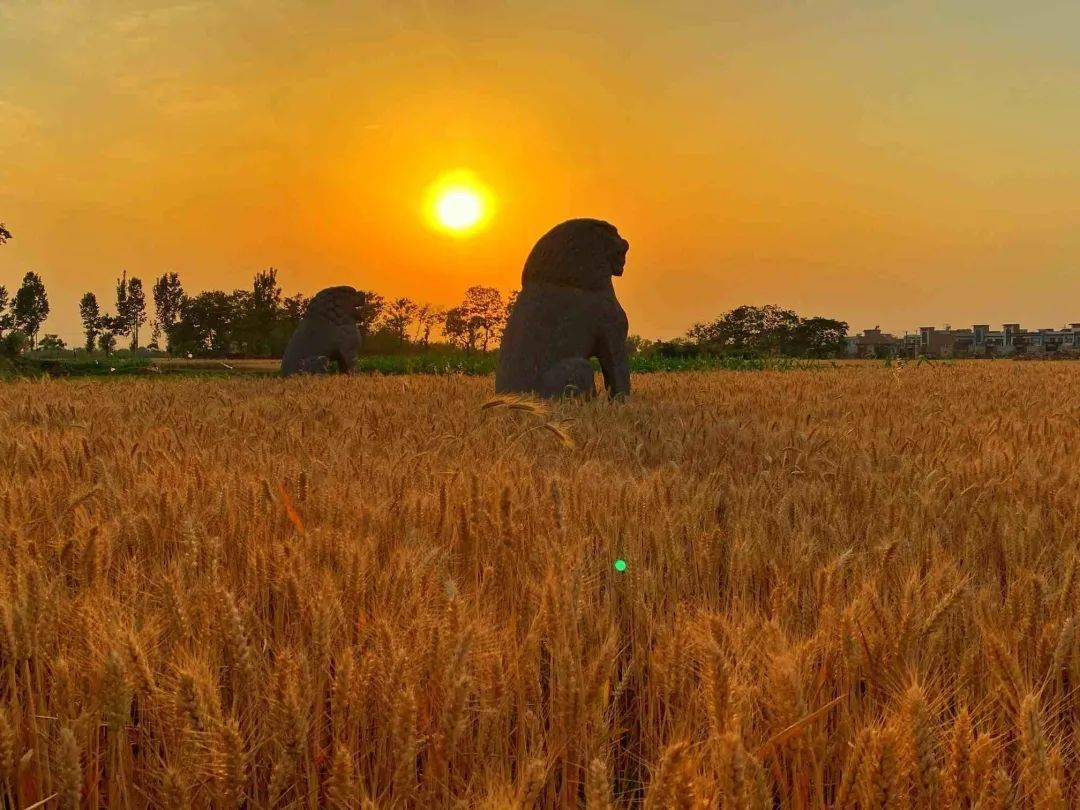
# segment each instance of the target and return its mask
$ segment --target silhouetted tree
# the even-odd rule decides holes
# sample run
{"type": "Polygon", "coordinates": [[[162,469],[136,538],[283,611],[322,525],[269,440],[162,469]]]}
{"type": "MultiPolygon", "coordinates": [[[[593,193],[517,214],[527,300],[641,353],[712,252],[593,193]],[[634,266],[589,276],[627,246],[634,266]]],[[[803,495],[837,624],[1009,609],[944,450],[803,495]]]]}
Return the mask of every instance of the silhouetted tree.
{"type": "Polygon", "coordinates": [[[0,337],[2,337],[6,331],[12,328],[13,324],[13,317],[9,309],[9,294],[5,286],[0,285],[0,337]]]}
{"type": "Polygon", "coordinates": [[[155,282],[152,289],[155,311],[155,318],[153,326],[154,343],[163,333],[166,337],[166,349],[172,351],[171,345],[168,338],[169,330],[176,322],[179,316],[180,309],[185,296],[178,274],[173,271],[162,275],[155,282]]]}
{"type": "Polygon", "coordinates": [[[418,309],[415,318],[417,325],[417,339],[425,348],[429,346],[432,331],[435,327],[445,323],[447,311],[432,304],[422,304],[418,309]]]}
{"type": "Polygon", "coordinates": [[[38,350],[46,352],[56,352],[63,351],[66,347],[66,343],[55,334],[45,334],[39,343],[38,350]]]}
{"type": "Polygon", "coordinates": [[[792,344],[789,348],[789,353],[805,356],[825,357],[842,353],[845,349],[849,324],[843,321],[821,317],[813,317],[801,320],[794,331],[792,344]]]}
{"type": "Polygon", "coordinates": [[[687,339],[699,349],[721,349],[767,353],[779,353],[798,356],[809,355],[819,356],[836,353],[843,349],[847,330],[846,322],[818,317],[803,319],[791,310],[769,305],[764,307],[742,306],[733,309],[711,322],[694,324],[687,333],[687,339]]]}
{"type": "Polygon", "coordinates": [[[0,223],[0,245],[13,238],[11,232],[5,227],[4,223],[0,223]]]}
{"type": "Polygon", "coordinates": [[[21,286],[16,293],[12,305],[12,314],[15,328],[24,333],[30,341],[30,349],[34,348],[36,341],[36,337],[41,325],[47,318],[50,309],[45,287],[39,275],[31,271],[26,273],[21,286]]]}
{"type": "Polygon", "coordinates": [[[116,292],[116,322],[112,331],[117,337],[124,336],[131,336],[131,349],[137,349],[139,345],[139,327],[146,322],[146,300],[141,279],[134,277],[129,280],[124,270],[121,278],[117,279],[116,292]]]}
{"type": "Polygon", "coordinates": [[[695,343],[712,347],[767,352],[787,343],[799,320],[795,312],[770,305],[762,307],[740,306],[730,311],[710,323],[698,323],[691,327],[687,334],[688,338],[695,343]]]}
{"type": "Polygon", "coordinates": [[[283,309],[285,320],[289,323],[291,327],[289,331],[296,326],[305,315],[310,299],[299,292],[293,296],[284,299],[283,304],[283,309]]]}
{"type": "Polygon", "coordinates": [[[384,301],[383,297],[374,292],[361,290],[359,294],[361,298],[361,302],[357,310],[357,326],[362,336],[367,337],[371,332],[384,307],[384,301]]]}
{"type": "Polygon", "coordinates": [[[446,310],[442,329],[447,340],[451,345],[471,352],[475,348],[476,336],[475,329],[470,326],[470,322],[464,309],[460,306],[446,310]]]}
{"type": "Polygon", "coordinates": [[[464,299],[459,308],[462,310],[462,317],[467,321],[467,331],[473,335],[469,345],[471,350],[479,342],[482,351],[486,351],[490,342],[498,333],[506,319],[506,309],[505,304],[498,290],[492,287],[474,286],[466,290],[464,299]]]}
{"type": "Polygon", "coordinates": [[[221,291],[206,291],[193,297],[185,297],[181,305],[179,318],[168,332],[170,351],[181,353],[221,355],[234,351],[238,343],[234,328],[243,314],[249,294],[243,291],[228,293],[221,291]]]}
{"type": "Polygon", "coordinates": [[[110,356],[115,349],[116,343],[116,334],[112,329],[113,320],[110,318],[107,324],[108,328],[101,328],[98,337],[98,343],[100,350],[110,356]]]}
{"type": "Polygon", "coordinates": [[[81,297],[79,309],[85,337],[85,347],[88,352],[93,352],[97,344],[97,338],[101,329],[101,314],[99,305],[95,293],[87,292],[81,297]]]}
{"type": "Polygon", "coordinates": [[[253,278],[252,289],[244,301],[237,301],[244,305],[237,337],[246,353],[260,355],[271,355],[279,352],[278,347],[283,348],[281,320],[283,315],[282,308],[282,291],[277,282],[277,270],[272,267],[264,271],[257,272],[253,278]]]}
{"type": "Polygon", "coordinates": [[[106,354],[110,354],[115,350],[118,337],[128,334],[129,323],[122,317],[103,313],[98,320],[98,329],[99,333],[98,340],[99,346],[106,354]]]}
{"type": "Polygon", "coordinates": [[[416,303],[407,298],[403,297],[394,300],[387,305],[384,317],[386,326],[398,339],[400,345],[404,345],[407,341],[408,327],[416,317],[419,308],[416,303]]]}
{"type": "Polygon", "coordinates": [[[145,292],[141,278],[133,277],[128,281],[127,298],[127,310],[124,314],[127,320],[132,337],[131,348],[138,349],[139,344],[140,327],[145,324],[147,316],[145,292]]]}

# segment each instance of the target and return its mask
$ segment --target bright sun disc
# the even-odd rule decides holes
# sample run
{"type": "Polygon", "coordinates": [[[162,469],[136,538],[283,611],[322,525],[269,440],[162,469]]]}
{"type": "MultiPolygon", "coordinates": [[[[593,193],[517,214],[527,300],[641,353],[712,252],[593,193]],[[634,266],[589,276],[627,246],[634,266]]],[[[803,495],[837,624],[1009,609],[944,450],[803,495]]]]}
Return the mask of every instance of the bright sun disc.
{"type": "Polygon", "coordinates": [[[445,174],[429,187],[426,197],[425,210],[427,220],[432,227],[455,236],[469,235],[483,227],[491,215],[493,206],[491,194],[472,172],[464,169],[458,169],[445,174]]]}
{"type": "Polygon", "coordinates": [[[468,189],[451,189],[443,193],[438,199],[436,205],[436,211],[439,221],[448,228],[455,230],[461,230],[474,226],[480,219],[482,212],[482,204],[478,195],[468,189]]]}

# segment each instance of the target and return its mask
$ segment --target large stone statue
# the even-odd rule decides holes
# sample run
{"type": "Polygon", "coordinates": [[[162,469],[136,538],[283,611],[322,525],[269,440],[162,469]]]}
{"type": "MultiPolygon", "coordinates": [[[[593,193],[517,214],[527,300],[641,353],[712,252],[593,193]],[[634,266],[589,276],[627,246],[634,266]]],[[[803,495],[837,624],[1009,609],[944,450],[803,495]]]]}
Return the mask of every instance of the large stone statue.
{"type": "Polygon", "coordinates": [[[502,339],[495,385],[497,393],[530,392],[547,398],[568,394],[595,395],[593,370],[589,358],[598,358],[609,396],[629,395],[630,379],[626,343],[628,328],[627,317],[616,298],[611,277],[621,275],[629,245],[610,223],[593,219],[573,219],[556,226],[536,243],[524,265],[522,288],[511,313],[502,339]]]}
{"type": "Polygon", "coordinates": [[[284,376],[299,373],[326,373],[335,369],[347,373],[354,368],[361,338],[357,325],[357,309],[364,299],[357,290],[348,286],[337,286],[321,290],[310,300],[306,313],[290,339],[282,359],[281,370],[284,376]]]}

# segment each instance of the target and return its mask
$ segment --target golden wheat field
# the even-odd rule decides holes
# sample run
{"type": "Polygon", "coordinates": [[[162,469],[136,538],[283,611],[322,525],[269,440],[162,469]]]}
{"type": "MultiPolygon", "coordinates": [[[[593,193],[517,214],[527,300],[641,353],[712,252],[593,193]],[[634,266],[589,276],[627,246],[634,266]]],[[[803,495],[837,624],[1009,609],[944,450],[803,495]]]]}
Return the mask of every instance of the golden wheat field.
{"type": "Polygon", "coordinates": [[[1065,807],[1080,803],[1080,575],[1080,364],[974,362],[917,366],[850,365],[813,371],[640,375],[627,403],[488,403],[491,379],[450,377],[29,382],[0,385],[0,774],[4,807],[726,808],[1065,807]]]}

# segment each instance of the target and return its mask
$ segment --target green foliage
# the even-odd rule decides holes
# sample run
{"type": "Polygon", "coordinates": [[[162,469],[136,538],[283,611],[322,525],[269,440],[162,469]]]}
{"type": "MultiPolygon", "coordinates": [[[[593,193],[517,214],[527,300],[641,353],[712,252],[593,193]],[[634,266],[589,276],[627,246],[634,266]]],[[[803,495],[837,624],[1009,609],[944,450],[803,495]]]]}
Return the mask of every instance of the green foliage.
{"type": "Polygon", "coordinates": [[[500,336],[508,315],[508,306],[497,289],[490,287],[474,286],[467,289],[462,303],[446,312],[443,327],[444,334],[452,345],[470,352],[478,350],[484,352],[500,336]]]}
{"type": "Polygon", "coordinates": [[[97,337],[101,328],[101,312],[96,296],[91,292],[86,292],[80,300],[80,316],[83,326],[85,338],[85,349],[89,352],[94,351],[97,343],[97,337]]]}
{"type": "Polygon", "coordinates": [[[34,347],[38,331],[50,312],[48,297],[43,282],[39,275],[31,271],[26,273],[19,289],[16,293],[11,306],[14,328],[22,332],[29,338],[30,348],[34,347]]]}
{"type": "Polygon", "coordinates": [[[8,309],[9,303],[9,294],[5,286],[0,285],[0,337],[9,329],[13,327],[13,317],[8,309]]]}
{"type": "Polygon", "coordinates": [[[163,335],[167,338],[169,329],[173,326],[179,317],[180,309],[185,296],[178,274],[172,272],[161,275],[155,282],[152,288],[152,295],[154,303],[156,316],[153,325],[153,338],[155,342],[163,335]]]}
{"type": "Polygon", "coordinates": [[[38,345],[38,350],[44,352],[59,352],[66,349],[66,343],[55,334],[46,334],[41,340],[38,345]]]}
{"type": "Polygon", "coordinates": [[[846,322],[820,317],[802,318],[793,311],[770,305],[761,307],[741,306],[729,311],[713,321],[695,324],[687,331],[686,339],[700,350],[712,352],[747,352],[793,356],[825,357],[843,352],[848,326],[846,322]]]}
{"type": "Polygon", "coordinates": [[[29,344],[29,339],[26,334],[20,331],[12,331],[0,337],[0,355],[7,358],[12,358],[17,357],[25,351],[29,344]]]}
{"type": "Polygon", "coordinates": [[[406,344],[408,337],[408,326],[416,319],[419,309],[416,303],[407,298],[403,297],[390,302],[385,308],[385,327],[393,333],[402,347],[406,344]]]}

